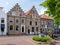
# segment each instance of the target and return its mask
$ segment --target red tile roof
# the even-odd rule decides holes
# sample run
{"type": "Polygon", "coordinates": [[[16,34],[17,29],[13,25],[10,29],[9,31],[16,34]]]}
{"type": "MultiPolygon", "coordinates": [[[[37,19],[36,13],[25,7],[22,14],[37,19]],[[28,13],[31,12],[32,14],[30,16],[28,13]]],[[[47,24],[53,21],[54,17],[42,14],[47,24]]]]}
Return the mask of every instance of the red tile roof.
{"type": "Polygon", "coordinates": [[[25,11],[25,15],[29,15],[30,14],[32,9],[28,10],[26,13],[25,11]]]}
{"type": "Polygon", "coordinates": [[[39,18],[51,19],[50,16],[48,16],[44,14],[43,14],[39,16],[41,17],[39,18]]]}

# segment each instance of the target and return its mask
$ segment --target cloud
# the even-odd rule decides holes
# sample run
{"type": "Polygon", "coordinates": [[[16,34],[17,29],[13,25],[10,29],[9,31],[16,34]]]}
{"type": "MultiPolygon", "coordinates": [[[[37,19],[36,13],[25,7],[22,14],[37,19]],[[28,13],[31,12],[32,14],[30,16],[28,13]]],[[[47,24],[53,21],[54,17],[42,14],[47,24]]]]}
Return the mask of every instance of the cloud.
{"type": "Polygon", "coordinates": [[[44,14],[44,11],[48,10],[45,8],[41,8],[39,15],[40,14],[44,14]]]}
{"type": "Polygon", "coordinates": [[[9,2],[6,2],[6,5],[9,5],[9,2]]]}

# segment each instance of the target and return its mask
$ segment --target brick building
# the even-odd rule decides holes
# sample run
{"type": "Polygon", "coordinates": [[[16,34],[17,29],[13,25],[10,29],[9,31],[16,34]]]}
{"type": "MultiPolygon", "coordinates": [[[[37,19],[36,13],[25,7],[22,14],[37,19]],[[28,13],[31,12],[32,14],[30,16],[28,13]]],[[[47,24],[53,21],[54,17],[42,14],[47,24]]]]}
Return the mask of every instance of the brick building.
{"type": "Polygon", "coordinates": [[[41,32],[44,33],[50,30],[54,30],[54,20],[50,18],[50,17],[44,14],[40,15],[41,20],[40,18],[40,25],[41,23],[40,28],[41,32]]]}
{"type": "MultiPolygon", "coordinates": [[[[24,13],[24,12],[18,4],[18,3],[8,12],[7,13],[7,33],[10,34],[16,35],[19,34],[17,35],[24,34],[39,34],[41,31],[40,32],[42,24],[41,22],[42,20],[46,20],[47,23],[47,21],[50,22],[46,24],[45,26],[47,26],[47,24],[50,24],[48,25],[50,27],[48,28],[53,28],[53,23],[54,25],[52,18],[51,20],[48,16],[49,19],[41,18],[38,13],[34,5],[31,9],[24,13]]],[[[43,14],[43,16],[44,16],[44,15],[43,14]]],[[[47,18],[47,17],[46,16],[46,18],[47,18]]],[[[45,29],[44,28],[44,30],[45,30],[45,29]]]]}

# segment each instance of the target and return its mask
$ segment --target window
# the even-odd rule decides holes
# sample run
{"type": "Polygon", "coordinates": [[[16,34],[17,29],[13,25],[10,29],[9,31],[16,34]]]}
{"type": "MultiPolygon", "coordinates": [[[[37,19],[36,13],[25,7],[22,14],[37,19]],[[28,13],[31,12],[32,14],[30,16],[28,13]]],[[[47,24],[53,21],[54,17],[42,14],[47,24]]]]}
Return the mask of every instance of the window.
{"type": "Polygon", "coordinates": [[[10,17],[9,20],[11,22],[13,22],[13,18],[10,17]]]}
{"type": "Polygon", "coordinates": [[[21,16],[22,16],[21,12],[20,15],[21,16]]]}
{"type": "Polygon", "coordinates": [[[24,32],[24,26],[22,26],[22,32],[24,32]]]}
{"type": "Polygon", "coordinates": [[[36,31],[38,31],[38,27],[36,27],[36,31]]]}
{"type": "Polygon", "coordinates": [[[22,24],[24,24],[24,19],[22,19],[22,24]]]}
{"type": "Polygon", "coordinates": [[[10,25],[10,30],[13,30],[13,25],[10,25]]]}
{"type": "Polygon", "coordinates": [[[22,12],[21,11],[20,16],[23,16],[25,14],[22,12]]]}
{"type": "Polygon", "coordinates": [[[34,32],[34,27],[32,27],[32,32],[34,32]]]}
{"type": "Polygon", "coordinates": [[[1,23],[4,23],[4,18],[1,18],[1,23]]]}
{"type": "Polygon", "coordinates": [[[30,14],[30,18],[33,18],[33,16],[34,15],[30,14]]]}
{"type": "Polygon", "coordinates": [[[1,31],[4,32],[5,24],[1,24],[1,31]]]}
{"type": "Polygon", "coordinates": [[[19,30],[19,26],[16,25],[16,30],[18,31],[19,30]]]}
{"type": "Polygon", "coordinates": [[[35,25],[37,25],[37,22],[35,22],[35,25]]]}
{"type": "Polygon", "coordinates": [[[33,13],[35,13],[35,10],[33,10],[33,13]]]}
{"type": "Polygon", "coordinates": [[[17,24],[19,22],[17,18],[16,21],[17,24]]]}
{"type": "Polygon", "coordinates": [[[16,8],[17,12],[19,9],[17,6],[16,8]]]}
{"type": "Polygon", "coordinates": [[[32,18],[32,15],[30,15],[30,18],[32,18]]]}
{"type": "Polygon", "coordinates": [[[32,25],[32,21],[30,21],[30,25],[32,25]]]}
{"type": "Polygon", "coordinates": [[[44,23],[43,19],[41,22],[42,26],[44,23]]]}
{"type": "Polygon", "coordinates": [[[1,28],[1,32],[4,32],[4,28],[1,28]]]}

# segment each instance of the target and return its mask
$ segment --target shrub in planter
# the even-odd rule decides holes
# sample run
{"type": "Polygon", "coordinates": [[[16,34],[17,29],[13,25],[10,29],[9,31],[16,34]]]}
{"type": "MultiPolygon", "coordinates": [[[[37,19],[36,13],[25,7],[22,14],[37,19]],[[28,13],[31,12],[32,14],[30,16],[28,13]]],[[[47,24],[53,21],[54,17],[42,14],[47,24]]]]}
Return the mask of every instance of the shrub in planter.
{"type": "Polygon", "coordinates": [[[38,41],[40,41],[41,40],[39,36],[33,36],[33,40],[38,41]]]}
{"type": "Polygon", "coordinates": [[[52,39],[51,37],[47,36],[42,37],[38,36],[33,36],[33,40],[38,41],[45,42],[53,40],[52,39]]]}

